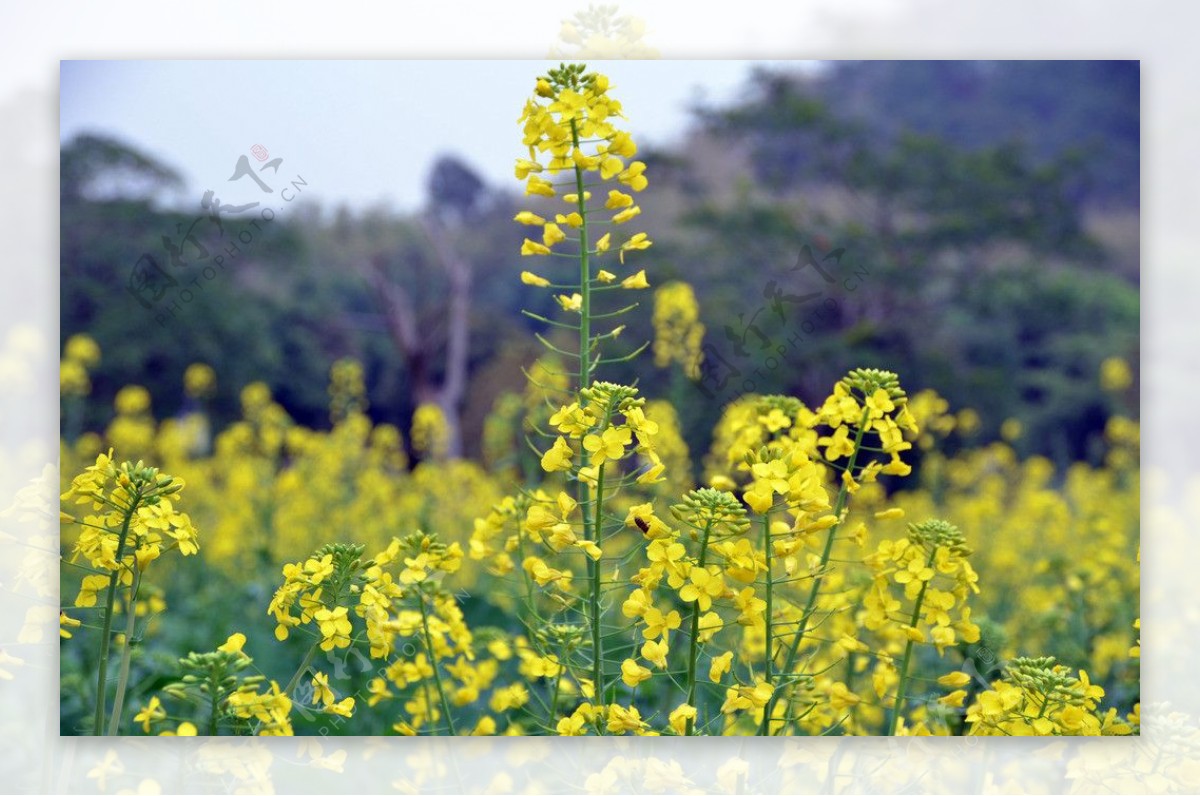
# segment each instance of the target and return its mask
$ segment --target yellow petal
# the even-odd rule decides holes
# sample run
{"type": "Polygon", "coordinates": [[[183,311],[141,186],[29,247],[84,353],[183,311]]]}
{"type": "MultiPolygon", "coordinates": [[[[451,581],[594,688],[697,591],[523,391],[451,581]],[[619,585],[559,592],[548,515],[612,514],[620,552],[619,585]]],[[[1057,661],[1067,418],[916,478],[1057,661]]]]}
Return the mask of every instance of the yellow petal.
{"type": "Polygon", "coordinates": [[[645,274],[645,270],[641,270],[634,275],[623,280],[621,284],[622,288],[629,289],[642,289],[650,287],[645,274]]]}
{"type": "Polygon", "coordinates": [[[526,238],[524,241],[520,252],[522,256],[549,255],[550,249],[546,246],[526,238]]]}
{"type": "Polygon", "coordinates": [[[612,219],[613,223],[617,224],[621,224],[635,217],[641,213],[640,206],[634,205],[614,215],[612,219]]]}
{"type": "Polygon", "coordinates": [[[521,280],[524,284],[539,287],[547,287],[552,283],[548,280],[528,271],[523,271],[521,274],[521,280]]]}
{"type": "Polygon", "coordinates": [[[937,682],[941,685],[953,688],[959,688],[968,684],[971,680],[970,676],[966,673],[961,671],[957,671],[948,674],[941,677],[937,678],[937,682]]]}
{"type": "Polygon", "coordinates": [[[241,652],[246,641],[246,637],[243,633],[237,632],[228,637],[225,643],[216,648],[220,651],[229,652],[241,652]]]}

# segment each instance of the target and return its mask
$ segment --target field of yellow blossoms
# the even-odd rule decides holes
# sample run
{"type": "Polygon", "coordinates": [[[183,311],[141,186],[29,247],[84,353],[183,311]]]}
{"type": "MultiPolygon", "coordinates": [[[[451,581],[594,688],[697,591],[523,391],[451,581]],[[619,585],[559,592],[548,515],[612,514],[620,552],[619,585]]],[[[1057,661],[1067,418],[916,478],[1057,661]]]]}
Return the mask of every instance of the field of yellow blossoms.
{"type": "MultiPolygon", "coordinates": [[[[242,419],[226,428],[210,429],[205,403],[222,387],[209,365],[193,364],[180,387],[195,409],[183,417],[156,419],[153,396],[136,384],[119,391],[108,428],[62,442],[61,729],[64,734],[739,735],[1125,735],[1139,732],[1139,430],[1135,420],[1112,417],[1102,467],[1079,463],[1060,471],[1044,458],[1020,459],[1009,444],[1022,433],[1016,420],[1004,424],[1005,442],[975,442],[979,416],[886,369],[852,369],[811,405],[787,395],[741,395],[726,406],[706,451],[688,450],[672,404],[606,378],[606,366],[646,355],[646,366],[677,367],[685,379],[703,378],[699,308],[686,283],[655,284],[647,234],[633,230],[649,181],[606,78],[579,65],[539,77],[519,119],[526,151],[515,167],[531,204],[514,219],[528,231],[521,249],[531,266],[518,277],[532,290],[552,290],[561,312],[542,318],[547,355],[530,366],[525,394],[497,396],[479,462],[446,457],[446,419],[435,405],[419,407],[408,430],[371,422],[359,363],[343,359],[330,371],[330,426],[298,426],[261,382],[241,388],[242,419]],[[652,291],[656,338],[643,347],[619,337],[635,291],[652,291]]],[[[85,335],[64,345],[61,377],[65,418],[89,398],[89,375],[104,353],[85,335]]],[[[1096,390],[1131,390],[1129,367],[1113,357],[1096,376],[1096,390]]]]}

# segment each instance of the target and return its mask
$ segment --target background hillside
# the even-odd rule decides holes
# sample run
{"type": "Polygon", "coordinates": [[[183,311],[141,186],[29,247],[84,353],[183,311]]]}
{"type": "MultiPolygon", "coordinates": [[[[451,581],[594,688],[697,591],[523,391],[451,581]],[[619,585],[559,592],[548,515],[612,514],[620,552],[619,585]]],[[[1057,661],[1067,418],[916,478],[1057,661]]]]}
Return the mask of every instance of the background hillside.
{"type": "MultiPolygon", "coordinates": [[[[911,390],[934,388],[956,407],[973,407],[983,419],[978,438],[995,437],[1008,417],[1025,429],[1016,446],[1063,461],[1094,458],[1106,418],[1116,410],[1136,418],[1137,406],[1116,407],[1094,387],[1102,360],[1117,355],[1137,367],[1139,315],[1139,74],[1136,62],[875,62],[839,64],[808,72],[761,68],[733,103],[697,107],[680,145],[640,152],[655,188],[641,219],[656,244],[642,259],[653,286],[681,279],[695,288],[711,352],[742,374],[709,395],[671,369],[659,370],[644,391],[671,396],[687,434],[705,435],[754,370],[753,391],[790,393],[811,402],[850,366],[880,366],[902,373],[911,390]],[[806,245],[823,267],[798,269],[806,245]],[[787,365],[769,366],[768,354],[787,346],[787,365]],[[789,344],[808,322],[814,331],[789,344]]],[[[487,184],[469,158],[453,152],[430,164],[426,208],[412,215],[321,206],[301,195],[289,213],[259,230],[228,216],[222,238],[251,234],[254,242],[163,324],[127,290],[133,265],[149,251],[169,270],[164,238],[178,240],[198,216],[161,209],[154,199],[180,180],[174,166],[99,134],[65,141],[62,156],[61,314],[63,339],[86,331],[104,351],[84,415],[63,414],[66,436],[106,426],[117,389],[136,382],[155,396],[176,396],[186,367],[201,361],[214,367],[219,388],[209,409],[217,428],[239,413],[238,391],[262,379],[297,422],[328,426],[327,376],[333,362],[348,355],[364,362],[371,416],[407,428],[418,398],[437,394],[457,368],[466,376],[459,409],[464,455],[478,457],[484,421],[500,394],[523,390],[525,368],[541,353],[519,309],[548,315],[550,299],[520,285],[519,184],[487,184]],[[469,276],[466,356],[448,355],[457,315],[447,310],[452,281],[469,276]]],[[[649,306],[628,316],[629,340],[653,338],[649,306]]],[[[186,409],[165,399],[153,411],[161,418],[186,409]]],[[[693,451],[707,450],[707,438],[686,440],[693,451]]]]}

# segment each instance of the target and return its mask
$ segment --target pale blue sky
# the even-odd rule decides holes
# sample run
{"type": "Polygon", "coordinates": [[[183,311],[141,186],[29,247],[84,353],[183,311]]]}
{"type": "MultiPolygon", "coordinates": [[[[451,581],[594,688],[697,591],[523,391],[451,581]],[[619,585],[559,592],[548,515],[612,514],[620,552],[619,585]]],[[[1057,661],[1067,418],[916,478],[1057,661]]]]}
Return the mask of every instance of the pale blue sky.
{"type": "MultiPolygon", "coordinates": [[[[177,201],[193,203],[206,188],[216,189],[218,197],[239,156],[259,143],[284,161],[279,175],[301,175],[309,184],[304,194],[328,208],[344,203],[358,209],[382,203],[399,210],[411,209],[421,201],[431,160],[442,151],[460,155],[492,184],[517,186],[510,169],[521,148],[516,120],[534,77],[557,63],[542,61],[66,61],[62,62],[60,135],[64,141],[82,130],[117,135],[178,169],[189,183],[177,201]]],[[[688,106],[695,101],[720,102],[735,98],[754,65],[744,61],[652,61],[604,61],[596,66],[609,75],[638,141],[656,145],[677,140],[688,122],[688,106]]]]}

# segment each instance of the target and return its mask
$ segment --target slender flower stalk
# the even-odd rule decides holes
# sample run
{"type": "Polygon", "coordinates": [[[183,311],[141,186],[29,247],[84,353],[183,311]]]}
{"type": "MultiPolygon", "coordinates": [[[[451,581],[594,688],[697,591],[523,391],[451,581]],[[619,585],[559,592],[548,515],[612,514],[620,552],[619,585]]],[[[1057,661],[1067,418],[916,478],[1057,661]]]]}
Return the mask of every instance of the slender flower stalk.
{"type": "Polygon", "coordinates": [[[141,579],[140,571],[135,568],[133,576],[134,580],[130,588],[126,605],[127,617],[124,640],[118,673],[118,679],[108,731],[108,735],[119,735],[120,720],[122,715],[125,696],[129,678],[136,623],[136,606],[141,579]]]}
{"type": "MultiPolygon", "coordinates": [[[[601,610],[602,577],[600,561],[588,557],[589,593],[589,607],[593,655],[593,670],[592,674],[597,702],[604,704],[607,700],[605,686],[604,660],[602,644],[603,639],[601,610]]],[[[597,479],[597,490],[594,503],[594,512],[591,522],[585,526],[585,539],[599,545],[602,541],[600,535],[604,488],[605,466],[601,465],[598,470],[597,479]]],[[[582,486],[586,496],[587,485],[582,486]]]]}
{"type": "Polygon", "coordinates": [[[184,487],[180,481],[140,462],[114,463],[111,449],[73,478],[70,487],[60,498],[63,503],[85,504],[100,514],[78,518],[68,511],[61,511],[62,523],[80,525],[70,564],[82,556],[93,574],[84,575],[75,603],[76,607],[92,608],[103,591],[104,602],[97,666],[97,682],[92,731],[96,736],[118,732],[128,683],[136,618],[137,593],[146,568],[166,550],[177,549],[184,557],[199,552],[196,531],[187,515],[175,511],[172,498],[184,487]],[[123,586],[128,589],[126,631],[112,716],[106,716],[108,672],[117,596],[123,586]]]}
{"type": "Polygon", "coordinates": [[[762,552],[763,562],[767,568],[766,607],[764,619],[766,623],[767,664],[767,683],[774,688],[775,680],[775,639],[772,630],[772,602],[775,580],[770,567],[770,546],[770,508],[762,516],[762,552]]]}
{"type": "Polygon", "coordinates": [[[220,680],[216,666],[209,669],[208,695],[210,700],[210,708],[208,726],[208,736],[218,736],[219,728],[220,707],[222,697],[220,680]]]}
{"type": "MultiPolygon", "coordinates": [[[[677,588],[679,598],[691,604],[685,690],[686,700],[672,712],[670,722],[675,732],[681,735],[694,735],[698,716],[699,655],[701,646],[711,640],[721,620],[712,609],[714,600],[723,599],[726,592],[723,576],[714,575],[710,568],[714,558],[722,558],[721,545],[728,546],[748,531],[750,525],[743,504],[731,493],[711,487],[687,492],[670,510],[674,518],[691,529],[690,536],[700,544],[695,560],[688,561],[683,544],[676,542],[674,533],[653,541],[650,558],[659,566],[673,588],[677,588]]],[[[657,624],[679,625],[678,616],[673,612],[666,618],[657,610],[657,624]]],[[[719,670],[710,667],[710,675],[714,683],[720,681],[719,670]]],[[[723,659],[728,661],[732,654],[727,652],[723,659]]],[[[637,593],[630,601],[637,601],[637,593]]]]}
{"type": "Polygon", "coordinates": [[[418,600],[420,610],[424,640],[432,671],[436,690],[440,700],[441,708],[446,718],[447,727],[450,735],[456,735],[452,714],[443,684],[431,634],[428,611],[423,593],[418,600]]]}
{"type": "MultiPolygon", "coordinates": [[[[886,727],[887,735],[896,735],[911,682],[910,669],[916,645],[931,642],[941,654],[945,648],[962,640],[970,644],[979,640],[979,628],[970,621],[970,609],[965,606],[966,595],[974,590],[975,574],[967,559],[971,552],[962,533],[956,526],[941,520],[932,519],[908,526],[907,538],[895,541],[885,539],[864,562],[877,573],[864,603],[866,610],[865,621],[868,626],[902,632],[907,638],[898,672],[897,693],[886,727]],[[912,600],[913,608],[907,623],[896,629],[894,616],[901,604],[890,595],[892,586],[902,587],[906,598],[912,600]],[[953,579],[953,586],[947,589],[941,581],[953,579]],[[953,621],[951,611],[958,611],[958,622],[953,621]]],[[[960,672],[939,680],[940,684],[959,687],[969,682],[970,677],[960,672]]],[[[960,699],[966,696],[966,691],[957,691],[956,696],[960,699]]]]}
{"type": "MultiPolygon", "coordinates": [[[[561,256],[577,260],[577,284],[560,277],[547,278],[528,271],[521,274],[523,284],[567,291],[555,297],[564,313],[579,313],[577,324],[525,313],[555,328],[578,330],[578,352],[570,352],[537,334],[538,340],[555,353],[578,360],[574,390],[579,395],[578,410],[585,416],[605,415],[595,436],[607,452],[619,440],[606,429],[613,405],[600,406],[590,393],[598,366],[627,360],[639,352],[605,359],[601,346],[615,341],[623,326],[597,334],[593,321],[614,318],[632,309],[636,304],[613,311],[597,313],[594,307],[595,291],[613,288],[638,289],[650,287],[641,271],[617,283],[618,276],[604,269],[592,274],[593,260],[615,248],[623,266],[626,252],[648,248],[651,244],[645,233],[636,233],[614,247],[615,230],[593,239],[594,213],[589,204],[590,189],[612,184],[603,208],[614,212],[610,223],[621,224],[641,213],[631,196],[617,186],[637,192],[645,189],[644,163],[626,161],[638,150],[628,133],[617,130],[613,123],[620,114],[620,103],[608,96],[609,79],[578,64],[555,68],[536,81],[534,97],[527,101],[521,120],[530,157],[516,162],[516,178],[525,180],[527,195],[556,198],[561,187],[573,192],[562,197],[574,212],[540,214],[526,210],[516,215],[515,222],[543,229],[540,241],[527,237],[521,247],[522,256],[561,256]],[[579,246],[571,255],[553,249],[566,240],[579,246]],[[570,183],[554,182],[554,175],[570,175],[570,183]]],[[[606,477],[621,478],[604,465],[609,456],[592,451],[594,460],[588,478],[569,460],[574,450],[561,439],[543,458],[543,469],[568,471],[575,475],[575,503],[582,513],[582,541],[586,548],[587,590],[583,612],[591,640],[590,676],[596,703],[604,707],[609,699],[605,652],[603,557],[606,477]]]]}
{"type": "MultiPolygon", "coordinates": [[[[699,601],[695,601],[692,606],[690,625],[690,633],[686,687],[687,691],[687,705],[692,708],[696,708],[697,674],[696,668],[699,650],[699,620],[701,613],[699,601]]],[[[701,543],[698,565],[702,570],[706,566],[709,538],[714,522],[710,520],[705,523],[701,536],[701,543]]],[[[686,735],[692,735],[694,731],[695,719],[690,717],[686,722],[686,735]]]]}
{"type": "MultiPolygon", "coordinates": [[[[592,280],[589,261],[589,236],[590,220],[587,205],[583,170],[577,162],[573,167],[576,187],[576,207],[581,219],[579,230],[579,287],[581,298],[579,334],[579,364],[577,390],[584,390],[592,385],[592,369],[591,304],[592,280]]],[[[590,591],[588,605],[592,642],[592,676],[597,701],[603,704],[606,692],[604,679],[600,596],[602,588],[600,562],[589,558],[587,562],[588,578],[590,591]]],[[[584,538],[592,543],[600,544],[600,525],[604,491],[604,466],[600,465],[598,473],[593,515],[588,519],[587,508],[593,505],[588,483],[582,479],[577,482],[578,502],[584,509],[584,538]]],[[[580,143],[577,120],[572,119],[570,124],[573,147],[578,151],[580,143]]]]}
{"type": "Polygon", "coordinates": [[[562,678],[565,668],[559,667],[558,672],[555,676],[552,691],[552,695],[550,705],[548,726],[553,727],[557,718],[561,690],[562,678]]]}
{"type": "MultiPolygon", "coordinates": [[[[843,480],[833,508],[834,523],[828,530],[810,590],[797,627],[793,635],[780,671],[786,678],[792,675],[798,652],[813,614],[835,539],[847,506],[849,495],[848,484],[843,480]]],[[[853,474],[861,448],[869,411],[865,409],[854,438],[853,449],[846,467],[846,472],[853,474]]],[[[765,710],[760,735],[772,735],[771,718],[777,702],[785,690],[790,690],[790,683],[773,692],[765,710]]]]}
{"type": "MultiPolygon", "coordinates": [[[[906,697],[906,690],[908,682],[908,672],[915,643],[915,639],[910,636],[907,641],[900,668],[896,700],[891,713],[887,732],[887,736],[894,736],[906,697]]],[[[914,607],[909,625],[915,629],[921,616],[921,611],[929,581],[922,582],[917,596],[914,603],[914,607]]],[[[938,548],[934,546],[930,551],[925,564],[926,568],[932,568],[938,548]]]]}
{"type": "Polygon", "coordinates": [[[835,429],[830,435],[818,438],[817,445],[825,445],[825,459],[831,463],[848,455],[847,465],[842,470],[841,484],[832,511],[832,521],[827,530],[822,552],[815,569],[809,594],[791,640],[781,672],[789,681],[785,687],[772,692],[763,719],[763,734],[771,735],[771,718],[776,704],[786,690],[789,706],[795,688],[794,669],[798,653],[810,625],[826,575],[835,540],[845,519],[849,498],[859,488],[859,479],[874,478],[877,473],[904,474],[911,469],[899,459],[899,453],[911,447],[903,438],[901,429],[917,430],[907,410],[907,397],[894,373],[872,369],[855,369],[841,380],[818,414],[819,420],[835,429]],[[859,458],[865,450],[889,454],[892,460],[886,465],[873,461],[859,468],[859,458]],[[881,448],[864,447],[864,436],[869,431],[879,435],[881,448]],[[846,426],[854,427],[852,444],[846,426]]]}
{"type": "MultiPolygon", "coordinates": [[[[592,377],[591,370],[591,304],[592,282],[589,258],[589,242],[590,220],[587,204],[583,169],[577,163],[573,166],[576,189],[576,205],[581,221],[578,231],[579,237],[579,287],[581,299],[579,334],[579,371],[577,389],[583,389],[591,386],[592,377]]],[[[573,147],[578,151],[580,145],[577,121],[573,118],[570,123],[573,147]]],[[[587,505],[585,500],[580,503],[587,505]]]]}
{"type": "Polygon", "coordinates": [[[294,674],[289,680],[283,691],[283,694],[290,697],[301,680],[308,671],[311,664],[320,646],[321,642],[318,640],[311,645],[294,674]]]}
{"type": "MultiPolygon", "coordinates": [[[[117,569],[111,573],[108,584],[101,636],[97,681],[97,693],[94,719],[93,734],[97,736],[105,735],[104,720],[106,709],[107,671],[116,595],[121,570],[117,569]]],[[[118,539],[116,559],[120,560],[124,553],[130,521],[136,509],[137,501],[140,496],[135,493],[133,501],[126,510],[118,539]]]]}

